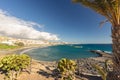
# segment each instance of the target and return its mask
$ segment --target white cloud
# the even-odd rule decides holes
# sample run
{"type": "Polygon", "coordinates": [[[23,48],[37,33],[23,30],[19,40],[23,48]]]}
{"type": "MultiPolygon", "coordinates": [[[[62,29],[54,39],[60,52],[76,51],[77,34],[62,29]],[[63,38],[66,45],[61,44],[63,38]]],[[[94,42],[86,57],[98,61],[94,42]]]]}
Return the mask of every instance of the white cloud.
{"type": "Polygon", "coordinates": [[[36,30],[35,28],[36,26],[40,28],[42,28],[42,25],[39,24],[34,22],[28,21],[23,20],[10,15],[6,12],[2,10],[0,10],[0,35],[8,36],[18,38],[34,39],[38,39],[53,40],[59,40],[58,36],[57,35],[46,32],[36,30]]]}

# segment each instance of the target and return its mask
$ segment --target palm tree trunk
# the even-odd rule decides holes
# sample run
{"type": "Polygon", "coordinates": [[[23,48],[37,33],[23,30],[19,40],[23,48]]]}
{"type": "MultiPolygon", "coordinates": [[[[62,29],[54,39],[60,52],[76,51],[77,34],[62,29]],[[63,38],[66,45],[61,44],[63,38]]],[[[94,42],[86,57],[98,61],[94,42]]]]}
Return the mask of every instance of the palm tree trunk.
{"type": "Polygon", "coordinates": [[[112,38],[113,46],[112,44],[113,50],[113,71],[109,73],[108,74],[109,79],[106,80],[120,80],[120,25],[118,26],[116,26],[112,28],[112,38]]]}

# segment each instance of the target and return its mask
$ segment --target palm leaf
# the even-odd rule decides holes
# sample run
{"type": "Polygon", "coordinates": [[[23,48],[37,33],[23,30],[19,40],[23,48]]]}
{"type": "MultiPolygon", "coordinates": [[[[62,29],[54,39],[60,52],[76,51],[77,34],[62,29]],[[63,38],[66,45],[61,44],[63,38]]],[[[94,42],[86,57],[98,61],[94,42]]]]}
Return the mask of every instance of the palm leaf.
{"type": "Polygon", "coordinates": [[[94,10],[96,12],[104,16],[111,22],[113,26],[118,25],[119,25],[120,21],[120,0],[73,0],[74,3],[79,3],[94,10]]]}
{"type": "Polygon", "coordinates": [[[104,20],[100,22],[99,26],[102,27],[107,21],[108,23],[108,20],[104,20]]]}

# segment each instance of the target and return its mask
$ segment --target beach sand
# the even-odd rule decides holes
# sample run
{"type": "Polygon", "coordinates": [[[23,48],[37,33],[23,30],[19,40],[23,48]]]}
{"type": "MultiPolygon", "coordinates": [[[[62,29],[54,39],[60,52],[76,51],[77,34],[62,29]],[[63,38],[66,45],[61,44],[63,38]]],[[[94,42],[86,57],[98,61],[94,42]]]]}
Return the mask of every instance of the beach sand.
{"type": "MultiPolygon", "coordinates": [[[[23,73],[18,77],[18,80],[54,80],[54,77],[50,76],[52,75],[52,70],[56,69],[55,68],[55,66],[53,66],[57,63],[55,62],[40,61],[34,60],[32,59],[31,65],[31,69],[30,68],[29,66],[28,68],[29,70],[25,71],[21,72],[23,73]],[[31,71],[31,73],[28,73],[28,72],[30,69],[31,71]]],[[[10,55],[16,53],[18,54],[23,53],[31,49],[37,48],[38,47],[42,47],[40,46],[35,46],[33,47],[26,47],[18,49],[12,50],[0,50],[0,58],[5,57],[3,56],[10,55]]],[[[4,80],[4,74],[0,73],[0,80],[4,80]]],[[[47,46],[42,46],[45,47],[47,46]]]]}
{"type": "MultiPolygon", "coordinates": [[[[18,78],[18,80],[56,80],[54,79],[58,76],[55,76],[54,70],[56,69],[57,65],[56,61],[48,62],[50,61],[42,61],[34,60],[32,59],[31,65],[28,69],[27,71],[23,71],[22,73],[18,78]],[[28,73],[28,71],[31,71],[31,73],[28,73]]],[[[3,56],[18,52],[21,53],[22,51],[22,53],[29,49],[35,48],[33,47],[26,47],[28,48],[24,48],[12,51],[7,51],[3,50],[5,51],[0,51],[0,57],[4,57],[3,56]]],[[[81,76],[85,79],[82,80],[101,80],[101,78],[96,76],[91,76],[86,74],[86,75],[81,76]]],[[[108,58],[102,57],[98,57],[94,58],[91,58],[97,61],[102,61],[103,62],[108,58]]],[[[4,80],[4,74],[0,74],[0,80],[4,80]]],[[[77,74],[76,80],[80,80],[81,77],[78,75],[77,74]]]]}
{"type": "MultiPolygon", "coordinates": [[[[23,71],[18,78],[18,80],[54,80],[54,77],[50,76],[52,75],[52,71],[50,71],[54,68],[50,68],[50,70],[49,70],[46,68],[50,66],[47,64],[41,63],[36,61],[32,61],[31,68],[31,73],[26,72],[30,70],[28,69],[27,71],[23,71]]],[[[4,74],[0,74],[0,80],[4,80],[4,74]]]]}

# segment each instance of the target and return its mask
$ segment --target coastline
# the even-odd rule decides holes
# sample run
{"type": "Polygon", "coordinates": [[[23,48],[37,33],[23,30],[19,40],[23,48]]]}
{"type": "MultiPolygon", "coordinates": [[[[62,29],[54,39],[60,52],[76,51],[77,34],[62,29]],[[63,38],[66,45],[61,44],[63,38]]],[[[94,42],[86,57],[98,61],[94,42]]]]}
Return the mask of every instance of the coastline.
{"type": "MultiPolygon", "coordinates": [[[[33,49],[37,49],[37,48],[44,48],[45,47],[53,46],[53,45],[44,45],[44,46],[41,46],[41,45],[40,46],[26,46],[26,47],[23,47],[18,49],[14,49],[14,50],[0,50],[0,58],[2,54],[2,56],[9,55],[9,54],[23,54],[26,53],[27,51],[33,50],[33,49]]],[[[105,52],[107,52],[101,51],[99,50],[99,51],[98,50],[90,50],[89,52],[95,53],[95,54],[98,54],[98,57],[89,57],[89,58],[87,58],[87,59],[93,59],[98,61],[105,61],[106,59],[110,59],[112,55],[105,52]]],[[[42,60],[36,60],[36,59],[32,59],[33,61],[37,61],[37,62],[56,62],[56,61],[42,61],[42,60]]],[[[79,59],[74,59],[74,60],[79,60],[79,59]]],[[[86,59],[86,58],[82,58],[82,59],[86,59]]],[[[80,58],[81,59],[81,58],[80,58]]]]}
{"type": "MultiPolygon", "coordinates": [[[[23,71],[21,75],[19,76],[18,80],[24,80],[22,79],[26,80],[30,79],[28,80],[38,80],[39,79],[48,80],[47,76],[49,75],[47,74],[51,74],[52,76],[52,72],[50,72],[56,68],[55,65],[56,67],[56,62],[55,61],[51,62],[53,61],[41,61],[33,59],[32,58],[31,65],[31,74],[30,74],[27,72],[23,71]],[[41,71],[45,71],[47,73],[44,75],[40,73],[45,73],[41,71]],[[48,69],[49,67],[49,71],[48,69]]],[[[26,52],[32,49],[39,48],[47,47],[51,45],[45,45],[43,46],[35,46],[23,47],[18,49],[10,50],[0,50],[0,58],[1,58],[7,55],[16,54],[21,54],[26,52]]],[[[4,80],[4,74],[1,74],[0,72],[0,80],[4,80]]],[[[55,79],[51,76],[50,75],[49,80],[53,80],[55,79]]],[[[27,71],[29,71],[28,69],[27,71]]]]}
{"type": "MultiPolygon", "coordinates": [[[[81,62],[82,60],[84,63],[84,65],[92,64],[90,63],[92,62],[94,64],[100,63],[100,65],[103,65],[105,61],[112,58],[112,55],[107,53],[103,51],[98,50],[100,51],[96,50],[91,50],[90,52],[100,55],[97,57],[83,58],[78,59],[74,59],[77,63],[79,66],[79,62],[78,64],[77,60],[81,62]]],[[[57,65],[56,66],[57,62],[58,61],[47,61],[37,60],[32,58],[32,61],[38,63],[39,63],[45,66],[50,67],[52,63],[53,66],[51,67],[55,69],[57,65]]],[[[25,53],[30,50],[38,48],[49,47],[47,46],[41,46],[39,47],[33,47],[25,48],[17,51],[15,51],[20,53],[18,54],[22,54],[25,53]]],[[[91,76],[99,76],[97,77],[101,76],[97,74],[99,73],[94,72],[89,72],[89,68],[87,72],[86,70],[81,74],[83,74],[91,76]]],[[[80,68],[84,68],[86,66],[83,66],[80,68]]],[[[81,64],[83,64],[82,62],[81,64]]],[[[87,67],[88,67],[87,65],[86,68],[87,67]]],[[[90,67],[92,67],[91,65],[90,67]]]]}
{"type": "MultiPolygon", "coordinates": [[[[53,75],[53,71],[57,68],[57,62],[55,61],[43,61],[32,59],[31,68],[31,74],[29,74],[25,72],[24,71],[22,75],[19,76],[21,76],[20,79],[17,80],[19,80],[23,79],[27,80],[29,77],[33,76],[35,77],[30,78],[36,80],[40,79],[49,80],[47,79],[52,80],[54,80],[55,77],[51,75],[53,75]],[[45,78],[48,76],[50,78],[45,78]],[[36,77],[36,79],[33,78],[36,77]],[[44,72],[44,76],[43,74],[44,72]]],[[[83,58],[79,59],[75,59],[75,60],[79,66],[80,74],[82,74],[84,76],[88,76],[87,79],[90,75],[93,79],[97,77],[97,78],[96,80],[98,79],[99,80],[100,76],[101,75],[97,75],[99,74],[95,72],[93,68],[93,70],[91,70],[92,66],[89,65],[92,63],[97,64],[95,63],[100,63],[100,65],[104,64],[105,60],[109,59],[111,59],[105,56],[99,56],[97,57],[83,58]],[[78,60],[79,62],[79,63],[77,62],[78,60]],[[83,64],[85,65],[80,65],[83,64]]],[[[3,52],[2,54],[4,54],[4,56],[7,55],[14,53],[20,54],[25,53],[30,50],[38,48],[49,47],[47,46],[31,46],[27,47],[24,47],[19,49],[7,51],[3,50],[5,51],[0,51],[0,56],[1,56],[1,52],[3,52]]],[[[2,80],[1,78],[4,78],[2,77],[1,76],[2,76],[0,73],[0,80],[2,80]]]]}
{"type": "Polygon", "coordinates": [[[22,54],[28,51],[33,49],[38,48],[49,47],[46,45],[42,45],[44,46],[40,45],[38,46],[27,46],[15,49],[7,50],[0,50],[0,58],[1,58],[7,55],[16,54],[22,54]]]}
{"type": "Polygon", "coordinates": [[[18,54],[22,54],[25,53],[30,50],[38,48],[43,48],[40,46],[33,46],[29,47],[25,47],[21,49],[15,50],[14,52],[18,54]]]}
{"type": "Polygon", "coordinates": [[[39,46],[30,46],[24,47],[20,49],[14,50],[15,53],[20,54],[26,53],[26,52],[31,50],[34,49],[47,47],[52,46],[54,45],[41,45],[39,46]]]}

